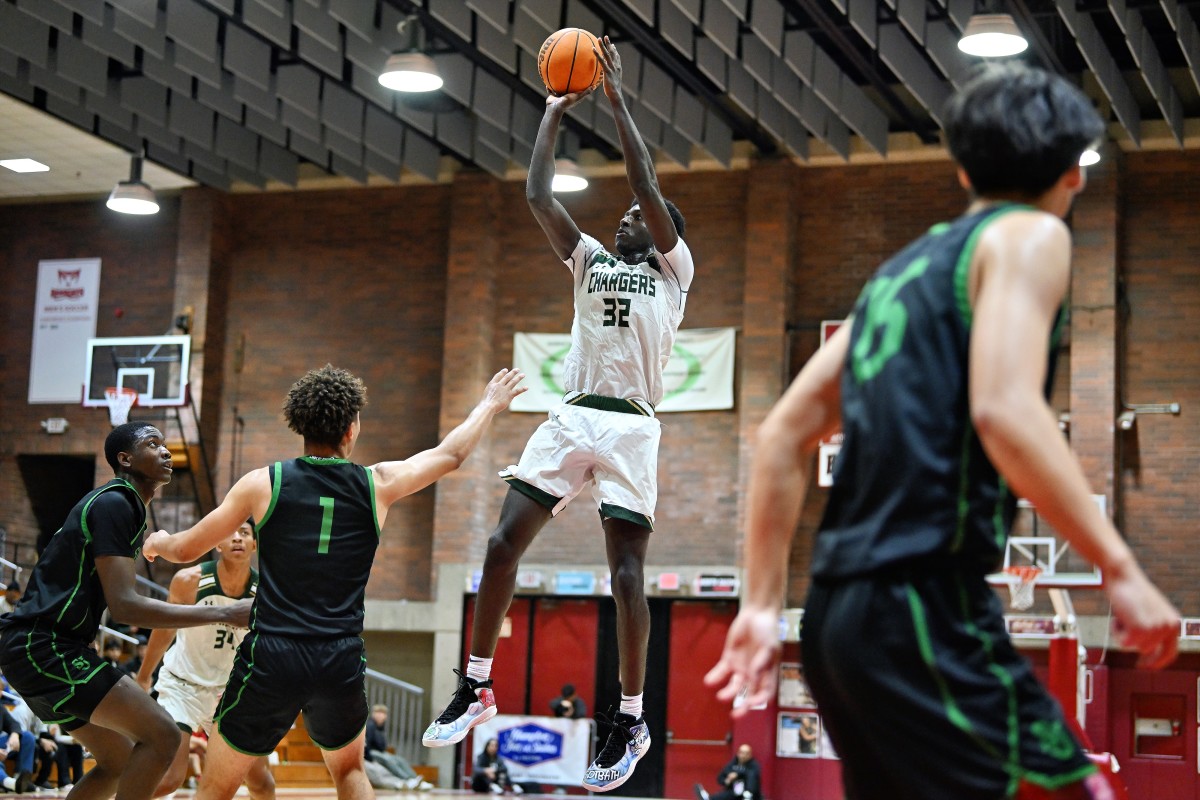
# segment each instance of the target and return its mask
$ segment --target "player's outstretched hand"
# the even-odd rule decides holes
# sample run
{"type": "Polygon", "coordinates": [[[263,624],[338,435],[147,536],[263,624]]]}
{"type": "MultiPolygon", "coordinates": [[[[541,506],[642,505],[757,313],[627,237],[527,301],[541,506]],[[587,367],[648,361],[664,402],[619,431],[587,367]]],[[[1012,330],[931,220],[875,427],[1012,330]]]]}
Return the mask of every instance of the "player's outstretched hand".
{"type": "Polygon", "coordinates": [[[146,536],[143,544],[142,553],[146,560],[152,562],[161,554],[160,547],[169,535],[165,530],[159,530],[146,536]]]}
{"type": "Polygon", "coordinates": [[[604,75],[603,84],[606,95],[613,101],[621,96],[622,69],[621,60],[616,47],[606,34],[599,42],[599,47],[595,54],[602,64],[604,75]]]}
{"type": "Polygon", "coordinates": [[[227,611],[227,616],[224,622],[229,625],[241,628],[248,628],[253,604],[253,598],[239,600],[233,604],[222,607],[227,611]]]}
{"type": "Polygon", "coordinates": [[[515,397],[527,391],[528,387],[518,386],[525,376],[520,370],[506,368],[497,372],[486,387],[482,402],[491,406],[497,413],[506,409],[515,397]]]}
{"type": "Polygon", "coordinates": [[[578,92],[569,93],[562,95],[556,95],[552,94],[548,95],[545,102],[547,107],[551,107],[556,108],[560,111],[564,111],[577,103],[585,97],[592,93],[597,87],[593,86],[585,90],[578,92]]]}
{"type": "Polygon", "coordinates": [[[750,708],[767,702],[775,693],[777,679],[775,666],[781,647],[779,639],[779,614],[777,610],[760,610],[743,607],[729,630],[720,660],[704,677],[705,685],[718,689],[717,698],[728,702],[742,694],[744,701],[731,712],[734,717],[742,716],[750,708]]]}
{"type": "Polygon", "coordinates": [[[1111,602],[1114,618],[1114,627],[1121,643],[1136,650],[1139,654],[1138,666],[1153,669],[1165,667],[1173,661],[1177,654],[1180,619],[1179,612],[1135,563],[1119,572],[1109,571],[1105,573],[1105,588],[1111,602]]]}

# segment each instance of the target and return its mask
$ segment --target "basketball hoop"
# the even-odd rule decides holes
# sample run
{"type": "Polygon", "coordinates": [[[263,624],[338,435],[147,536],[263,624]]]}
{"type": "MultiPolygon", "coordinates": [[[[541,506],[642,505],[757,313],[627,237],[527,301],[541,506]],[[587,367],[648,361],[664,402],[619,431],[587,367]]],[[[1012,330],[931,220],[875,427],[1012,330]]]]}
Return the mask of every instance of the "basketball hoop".
{"type": "Polygon", "coordinates": [[[1032,566],[1005,566],[1004,571],[1009,578],[1008,585],[1010,592],[1010,605],[1013,609],[1021,611],[1029,609],[1034,604],[1034,591],[1038,579],[1043,571],[1039,568],[1032,566]]]}
{"type": "Polygon", "coordinates": [[[110,424],[115,427],[128,422],[129,413],[131,409],[137,403],[138,393],[135,389],[124,387],[107,387],[104,392],[105,400],[109,410],[110,424]]]}

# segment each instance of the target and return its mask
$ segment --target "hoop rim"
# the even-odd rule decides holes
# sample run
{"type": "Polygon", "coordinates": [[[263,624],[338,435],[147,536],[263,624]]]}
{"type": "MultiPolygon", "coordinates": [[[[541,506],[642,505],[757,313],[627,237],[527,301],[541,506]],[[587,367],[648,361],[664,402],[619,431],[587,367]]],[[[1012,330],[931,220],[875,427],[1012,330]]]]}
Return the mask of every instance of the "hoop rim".
{"type": "Polygon", "coordinates": [[[104,391],[106,399],[110,397],[115,398],[122,395],[127,396],[131,395],[136,403],[138,398],[139,393],[134,389],[125,386],[115,387],[105,387],[104,391]]]}

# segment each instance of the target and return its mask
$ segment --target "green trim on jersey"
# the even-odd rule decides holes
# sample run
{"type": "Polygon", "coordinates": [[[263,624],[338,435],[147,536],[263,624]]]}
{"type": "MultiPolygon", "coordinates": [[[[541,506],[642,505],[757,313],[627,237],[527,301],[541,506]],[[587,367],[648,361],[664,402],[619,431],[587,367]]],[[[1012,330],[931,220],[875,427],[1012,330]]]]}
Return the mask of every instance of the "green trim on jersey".
{"type": "Polygon", "coordinates": [[[255,529],[256,536],[261,536],[261,530],[269,520],[275,508],[278,501],[281,489],[282,473],[282,463],[277,461],[274,465],[272,484],[272,496],[267,510],[262,519],[256,522],[255,529]]]}
{"type": "Polygon", "coordinates": [[[1031,206],[1023,204],[1004,204],[997,207],[988,215],[971,231],[960,253],[954,274],[954,288],[956,300],[963,323],[970,329],[973,321],[973,312],[968,295],[970,266],[976,245],[983,231],[989,224],[1005,214],[1019,210],[1027,211],[1035,209],[1031,206]]]}
{"type": "Polygon", "coordinates": [[[376,487],[373,469],[369,467],[363,467],[368,480],[370,492],[370,499],[375,529],[377,537],[381,537],[381,530],[378,513],[378,505],[376,499],[376,487]]]}
{"type": "Polygon", "coordinates": [[[965,540],[966,526],[970,513],[970,504],[968,499],[970,486],[970,463],[971,445],[974,434],[973,426],[967,425],[964,431],[962,442],[962,452],[960,462],[959,491],[957,502],[957,518],[955,534],[950,546],[950,552],[956,554],[960,552],[965,540]]]}
{"type": "MultiPolygon", "coordinates": [[[[84,580],[83,574],[85,561],[87,557],[87,546],[92,543],[93,538],[88,525],[88,514],[92,505],[102,494],[115,489],[127,489],[133,492],[141,504],[145,506],[144,502],[134,486],[127,480],[123,478],[114,478],[115,483],[100,488],[87,502],[81,512],[80,519],[80,527],[84,541],[84,547],[80,552],[79,566],[74,588],[55,621],[56,625],[62,622],[63,618],[71,608],[75,598],[82,587],[84,580]]],[[[146,530],[146,521],[145,517],[131,542],[137,552],[137,543],[146,530]]],[[[70,630],[77,630],[88,618],[86,614],[70,630]]]]}
{"type": "Polygon", "coordinates": [[[342,464],[352,463],[347,459],[336,457],[325,457],[306,455],[298,459],[312,465],[318,466],[342,464]]]}
{"type": "Polygon", "coordinates": [[[210,596],[220,596],[236,600],[256,597],[259,575],[256,569],[250,567],[248,584],[243,592],[239,595],[229,595],[221,583],[217,570],[219,561],[214,560],[201,563],[201,573],[197,588],[196,603],[210,596]],[[211,579],[211,583],[205,584],[207,579],[211,579]]]}

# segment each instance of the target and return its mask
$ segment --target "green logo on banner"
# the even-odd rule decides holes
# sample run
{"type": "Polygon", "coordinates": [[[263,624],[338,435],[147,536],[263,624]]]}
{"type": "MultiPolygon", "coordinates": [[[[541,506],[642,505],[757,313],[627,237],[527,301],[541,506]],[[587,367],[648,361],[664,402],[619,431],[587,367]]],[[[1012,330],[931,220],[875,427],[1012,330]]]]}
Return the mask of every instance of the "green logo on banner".
{"type": "MultiPolygon", "coordinates": [[[[665,400],[685,393],[692,389],[701,377],[702,371],[702,361],[693,353],[676,344],[673,348],[673,356],[683,361],[686,365],[686,374],[682,382],[675,388],[665,393],[665,400]]],[[[554,377],[554,371],[570,350],[569,345],[548,356],[542,362],[539,370],[541,379],[545,387],[549,392],[559,395],[565,394],[565,390],[554,377]]]]}

